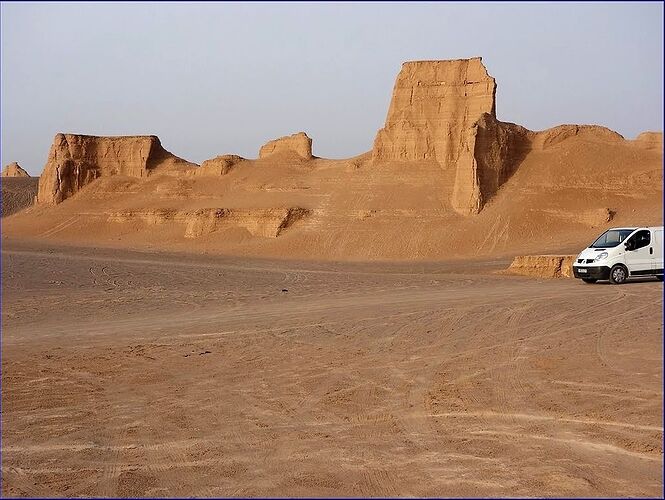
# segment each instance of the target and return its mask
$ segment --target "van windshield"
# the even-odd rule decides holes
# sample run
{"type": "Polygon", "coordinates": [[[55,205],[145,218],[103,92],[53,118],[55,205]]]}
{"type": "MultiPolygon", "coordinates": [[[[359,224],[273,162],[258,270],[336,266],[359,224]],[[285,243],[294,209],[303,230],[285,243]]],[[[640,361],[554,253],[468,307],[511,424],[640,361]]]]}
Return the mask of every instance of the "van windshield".
{"type": "Polygon", "coordinates": [[[619,229],[617,230],[609,230],[604,233],[596,240],[590,245],[590,248],[608,248],[615,247],[625,240],[634,230],[632,229],[619,229]]]}

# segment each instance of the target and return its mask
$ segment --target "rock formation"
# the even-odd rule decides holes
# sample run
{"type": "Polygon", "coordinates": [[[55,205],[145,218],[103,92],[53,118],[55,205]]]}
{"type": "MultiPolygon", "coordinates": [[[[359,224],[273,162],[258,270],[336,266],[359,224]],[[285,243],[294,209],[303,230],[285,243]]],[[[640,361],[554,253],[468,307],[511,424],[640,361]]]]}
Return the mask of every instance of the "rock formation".
{"type": "Polygon", "coordinates": [[[663,150],[663,132],[655,132],[647,131],[639,134],[635,140],[636,144],[640,145],[646,149],[663,150]]]}
{"type": "Polygon", "coordinates": [[[269,142],[260,148],[259,158],[266,158],[270,156],[277,155],[292,156],[296,155],[302,159],[312,159],[312,139],[307,136],[303,131],[289,136],[285,136],[269,142]]]}
{"type": "Polygon", "coordinates": [[[197,176],[218,176],[225,175],[230,172],[233,167],[238,163],[245,159],[237,155],[222,155],[211,159],[204,161],[199,168],[192,170],[192,175],[197,176]]]}
{"type": "Polygon", "coordinates": [[[572,266],[577,255],[526,255],[524,256],[516,256],[510,266],[505,272],[508,274],[514,274],[544,278],[569,278],[573,276],[572,266]]]}
{"type": "Polygon", "coordinates": [[[152,171],[159,168],[195,167],[165,150],[156,136],[133,136],[103,137],[60,133],[55,136],[43,173],[40,178],[37,202],[41,204],[56,204],[73,195],[83,187],[97,178],[114,175],[123,175],[133,177],[145,177],[152,171]]]}
{"type": "Polygon", "coordinates": [[[233,227],[246,229],[251,235],[269,238],[276,238],[298,221],[309,216],[310,210],[299,207],[288,208],[248,209],[210,208],[194,210],[155,209],[151,210],[128,210],[109,213],[108,222],[119,223],[139,223],[151,226],[172,223],[184,226],[184,237],[190,239],[197,238],[211,234],[218,230],[233,227]]]}
{"type": "Polygon", "coordinates": [[[384,128],[378,131],[374,144],[373,155],[375,159],[410,160],[435,159],[444,164],[456,163],[464,153],[472,154],[473,147],[467,141],[470,130],[483,113],[495,114],[495,79],[489,76],[479,57],[466,60],[405,62],[398,75],[384,128]]]}
{"type": "Polygon", "coordinates": [[[534,141],[534,145],[544,150],[551,148],[573,137],[588,138],[592,140],[597,140],[600,138],[605,141],[611,142],[616,141],[624,141],[624,137],[612,130],[602,126],[594,125],[584,125],[564,124],[539,132],[534,141]]]}
{"type": "Polygon", "coordinates": [[[20,166],[17,162],[12,162],[4,167],[1,174],[1,177],[30,177],[28,173],[23,169],[20,166]]]}
{"type": "Polygon", "coordinates": [[[472,157],[465,162],[457,161],[451,204],[456,211],[464,215],[476,214],[480,212],[485,204],[497,191],[502,184],[510,178],[517,166],[530,149],[530,141],[534,133],[518,125],[498,121],[494,116],[484,113],[472,128],[470,137],[473,144],[472,157]]]}
{"type": "Polygon", "coordinates": [[[420,61],[404,63],[396,81],[385,125],[376,135],[372,155],[374,161],[400,160],[404,161],[435,160],[445,169],[454,169],[454,183],[450,202],[454,209],[463,215],[476,214],[481,210],[487,198],[496,192],[499,186],[507,180],[523,155],[528,151],[530,131],[516,125],[499,122],[495,116],[496,81],[489,75],[480,58],[444,61],[420,61]]]}

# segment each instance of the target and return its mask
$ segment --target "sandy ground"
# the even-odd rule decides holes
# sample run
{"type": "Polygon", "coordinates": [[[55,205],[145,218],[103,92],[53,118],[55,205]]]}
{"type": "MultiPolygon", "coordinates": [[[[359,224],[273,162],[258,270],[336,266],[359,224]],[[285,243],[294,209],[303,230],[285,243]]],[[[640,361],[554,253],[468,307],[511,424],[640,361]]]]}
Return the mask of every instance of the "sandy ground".
{"type": "Polygon", "coordinates": [[[662,359],[662,283],[646,280],[621,286],[585,285],[573,279],[541,280],[492,274],[510,262],[378,264],[306,263],[41,246],[5,242],[3,250],[2,343],[2,494],[8,496],[484,496],[658,496],[663,494],[662,359]]]}
{"type": "Polygon", "coordinates": [[[0,215],[3,217],[11,215],[31,206],[38,192],[38,184],[39,178],[33,177],[4,177],[0,179],[1,194],[0,203],[0,215]]]}

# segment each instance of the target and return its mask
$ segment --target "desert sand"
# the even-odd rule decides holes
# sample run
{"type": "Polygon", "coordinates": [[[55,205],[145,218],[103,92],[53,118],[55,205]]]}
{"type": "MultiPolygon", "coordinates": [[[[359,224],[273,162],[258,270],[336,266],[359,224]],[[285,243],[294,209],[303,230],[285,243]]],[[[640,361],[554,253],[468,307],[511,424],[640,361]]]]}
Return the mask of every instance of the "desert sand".
{"type": "Polygon", "coordinates": [[[0,176],[1,196],[1,201],[0,216],[4,217],[11,215],[31,206],[34,202],[38,191],[38,178],[33,178],[16,162],[12,162],[4,167],[0,176]]]}
{"type": "Polygon", "coordinates": [[[167,150],[155,135],[106,137],[57,133],[38,183],[37,200],[2,218],[2,448],[3,496],[660,496],[663,491],[663,284],[649,278],[622,285],[588,285],[567,277],[570,259],[609,226],[663,225],[662,132],[646,132],[631,140],[599,125],[563,125],[539,132],[496,119],[496,83],[479,59],[405,62],[397,78],[386,120],[366,154],[336,160],[316,157],[316,141],[303,132],[267,141],[252,160],[227,151],[196,165],[167,150]]]}
{"type": "Polygon", "coordinates": [[[32,206],[37,195],[38,189],[38,178],[28,177],[4,177],[0,180],[1,188],[1,209],[0,214],[4,217],[17,213],[32,206]]]}
{"type": "Polygon", "coordinates": [[[662,491],[662,284],[648,280],[622,285],[584,285],[573,279],[543,280],[494,274],[510,262],[467,262],[462,270],[455,262],[370,264],[293,262],[14,244],[3,247],[3,495],[31,496],[658,496],[662,491]]]}

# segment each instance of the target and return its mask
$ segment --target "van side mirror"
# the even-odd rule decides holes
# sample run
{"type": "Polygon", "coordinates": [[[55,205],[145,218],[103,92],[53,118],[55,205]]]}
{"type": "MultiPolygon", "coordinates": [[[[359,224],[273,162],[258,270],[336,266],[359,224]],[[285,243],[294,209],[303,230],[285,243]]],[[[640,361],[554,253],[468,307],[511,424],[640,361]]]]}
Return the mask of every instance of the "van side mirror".
{"type": "Polygon", "coordinates": [[[635,248],[634,247],[633,241],[629,241],[624,244],[624,245],[627,251],[631,251],[635,248]]]}

